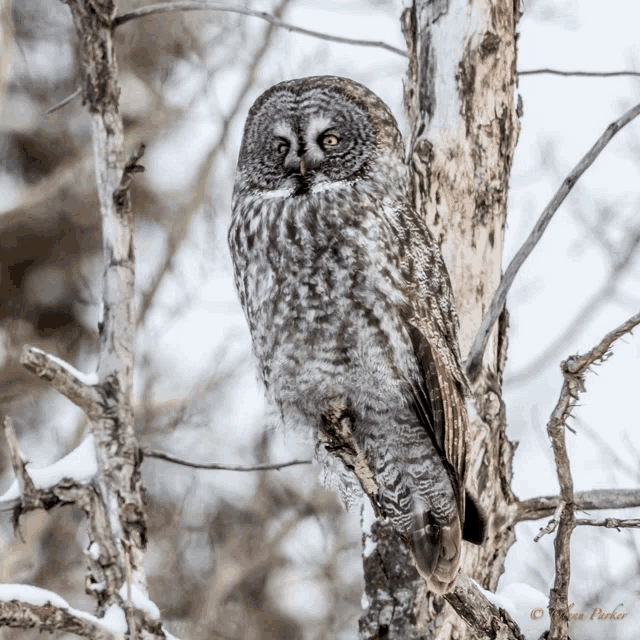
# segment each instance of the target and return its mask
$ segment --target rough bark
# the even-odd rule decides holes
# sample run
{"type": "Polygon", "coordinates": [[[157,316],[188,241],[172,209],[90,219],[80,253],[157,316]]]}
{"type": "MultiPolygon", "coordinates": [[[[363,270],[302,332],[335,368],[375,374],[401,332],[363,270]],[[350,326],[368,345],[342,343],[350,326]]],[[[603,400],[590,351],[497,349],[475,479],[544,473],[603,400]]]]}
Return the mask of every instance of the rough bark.
{"type": "MultiPolygon", "coordinates": [[[[91,553],[87,554],[89,568],[86,580],[87,592],[96,597],[98,613],[101,617],[109,605],[118,605],[125,609],[130,638],[164,636],[158,623],[133,604],[133,589],[148,593],[142,555],[146,545],[146,522],[140,471],[142,455],[135,436],[132,402],[135,333],[133,219],[129,191],[132,174],[142,169],[136,164],[143,152],[143,146],[125,163],[123,123],[119,108],[118,72],[112,35],[116,6],[112,0],[68,0],[80,45],[83,86],[83,101],[91,115],[96,179],[102,223],[104,260],[103,293],[103,316],[99,324],[100,356],[97,385],[83,381],[61,362],[36,349],[25,348],[22,363],[31,372],[50,383],[84,410],[90,421],[99,471],[88,487],[60,485],[40,493],[26,480],[28,476],[22,468],[21,502],[15,509],[16,517],[32,508],[50,508],[57,501],[74,501],[87,513],[91,553]]],[[[2,624],[19,627],[19,621],[3,618],[2,624]]]]}
{"type": "MultiPolygon", "coordinates": [[[[520,14],[518,2],[479,0],[469,3],[459,0],[416,0],[403,16],[403,27],[409,50],[409,67],[404,99],[412,132],[408,147],[413,202],[440,242],[453,285],[460,318],[460,345],[463,356],[467,353],[500,280],[508,181],[519,128],[514,92],[516,77],[515,27],[520,14]]],[[[508,550],[515,538],[509,511],[515,500],[510,488],[513,447],[505,436],[505,411],[501,396],[502,374],[506,357],[506,331],[508,318],[505,310],[491,338],[481,373],[473,387],[475,408],[469,436],[470,460],[467,485],[479,498],[487,518],[487,538],[482,547],[465,546],[462,571],[490,590],[495,590],[508,550]]],[[[456,611],[425,590],[410,569],[389,571],[407,563],[400,542],[390,536],[382,546],[380,529],[372,529],[378,540],[376,551],[364,561],[368,608],[363,611],[360,624],[360,638],[469,638],[472,633],[463,616],[483,637],[517,637],[518,629],[494,616],[488,625],[480,625],[477,618],[463,614],[471,600],[472,583],[462,577],[454,593],[446,598],[456,611]],[[391,625],[385,622],[379,594],[390,603],[413,603],[402,630],[393,624],[396,609],[391,607],[391,625]]]]}

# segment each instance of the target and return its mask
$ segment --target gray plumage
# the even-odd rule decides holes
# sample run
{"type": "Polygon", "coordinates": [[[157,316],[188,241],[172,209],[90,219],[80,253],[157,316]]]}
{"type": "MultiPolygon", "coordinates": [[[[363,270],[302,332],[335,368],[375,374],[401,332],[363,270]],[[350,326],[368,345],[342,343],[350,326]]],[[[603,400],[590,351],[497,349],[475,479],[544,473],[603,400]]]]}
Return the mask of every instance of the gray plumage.
{"type": "MultiPolygon", "coordinates": [[[[377,481],[379,507],[411,547],[418,569],[434,591],[451,591],[458,572],[465,515],[465,440],[468,422],[465,406],[466,385],[457,343],[457,318],[449,278],[438,247],[424,222],[408,201],[408,178],[401,135],[389,108],[365,87],[347,79],[325,76],[286,81],[267,90],[251,107],[245,127],[236,176],[229,241],[238,292],[250,329],[254,352],[268,396],[285,423],[306,425],[318,434],[324,417],[340,412],[350,420],[356,441],[377,481]]],[[[481,523],[474,505],[475,528],[466,538],[482,536],[481,523]]]]}

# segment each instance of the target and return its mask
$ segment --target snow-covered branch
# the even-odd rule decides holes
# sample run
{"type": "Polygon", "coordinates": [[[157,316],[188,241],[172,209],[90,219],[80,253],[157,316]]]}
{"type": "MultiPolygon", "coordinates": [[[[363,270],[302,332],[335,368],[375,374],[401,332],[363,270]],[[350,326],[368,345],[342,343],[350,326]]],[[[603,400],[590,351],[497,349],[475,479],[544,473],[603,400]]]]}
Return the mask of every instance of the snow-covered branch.
{"type": "Polygon", "coordinates": [[[471,627],[478,637],[485,637],[502,638],[506,640],[521,640],[523,637],[519,626],[506,609],[497,607],[492,601],[487,598],[487,592],[478,587],[477,583],[462,572],[458,577],[457,584],[454,592],[444,596],[447,601],[455,610],[471,627]]]}
{"type": "Polygon", "coordinates": [[[32,628],[47,632],[61,631],[96,640],[124,640],[127,628],[124,612],[118,605],[113,605],[106,610],[104,616],[100,618],[73,608],[59,595],[48,590],[21,584],[1,584],[0,589],[0,626],[25,629],[32,628]]]}
{"type": "Polygon", "coordinates": [[[560,519],[560,515],[563,509],[566,508],[566,504],[564,500],[560,499],[558,502],[558,505],[552,517],[549,521],[546,526],[541,528],[539,532],[534,538],[534,542],[538,542],[543,536],[553,533],[556,529],[558,525],[560,519]]]}
{"type": "Polygon", "coordinates": [[[62,503],[78,502],[81,490],[96,476],[98,468],[95,452],[94,439],[92,435],[87,436],[77,448],[55,463],[45,468],[26,468],[10,418],[5,416],[4,425],[5,436],[10,451],[13,468],[16,478],[10,487],[0,498],[0,512],[18,508],[20,513],[39,508],[48,509],[62,503]]]}
{"type": "MultiPolygon", "coordinates": [[[[16,521],[24,510],[50,508],[61,502],[75,502],[87,515],[89,538],[87,587],[96,599],[98,612],[103,615],[119,606],[122,632],[133,638],[162,635],[157,607],[149,605],[143,559],[146,542],[146,525],[140,471],[142,457],[135,435],[132,402],[134,341],[136,322],[134,304],[135,261],[130,188],[133,174],[142,170],[138,162],[144,151],[142,144],[125,163],[123,123],[119,107],[118,71],[113,40],[113,23],[117,8],[112,0],[89,5],[81,0],[69,0],[66,4],[70,7],[81,48],[84,102],[88,105],[92,126],[97,189],[99,196],[104,254],[103,316],[98,328],[100,337],[100,361],[97,374],[86,375],[62,360],[34,348],[24,348],[21,362],[29,371],[42,378],[84,410],[89,419],[91,433],[75,451],[46,469],[28,469],[22,460],[12,428],[5,425],[17,481],[0,500],[4,505],[13,507],[16,521]]],[[[38,617],[14,617],[0,624],[38,626],[38,617]]],[[[56,620],[66,631],[76,632],[68,613],[57,613],[56,620]]]]}
{"type": "Polygon", "coordinates": [[[59,358],[34,347],[24,346],[21,358],[21,364],[34,375],[49,382],[51,386],[83,410],[89,417],[94,416],[100,411],[101,396],[95,386],[98,382],[98,377],[96,373],[88,374],[79,371],[70,364],[59,358]]]}

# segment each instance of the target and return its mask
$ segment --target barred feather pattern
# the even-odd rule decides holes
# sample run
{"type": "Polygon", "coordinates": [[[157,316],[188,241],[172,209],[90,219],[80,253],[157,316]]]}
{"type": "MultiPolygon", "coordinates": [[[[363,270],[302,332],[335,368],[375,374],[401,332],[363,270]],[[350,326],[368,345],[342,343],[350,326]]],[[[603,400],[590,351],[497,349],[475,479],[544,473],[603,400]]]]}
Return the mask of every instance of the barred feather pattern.
{"type": "MultiPolygon", "coordinates": [[[[465,437],[468,423],[465,407],[466,384],[457,344],[457,318],[448,275],[435,241],[424,222],[408,203],[408,184],[401,137],[392,115],[382,101],[362,86],[343,78],[319,77],[281,83],[259,98],[249,114],[238,166],[229,239],[236,285],[250,330],[254,354],[269,398],[286,425],[321,432],[323,416],[338,412],[347,419],[378,488],[377,505],[411,547],[418,568],[433,590],[443,592],[453,589],[459,565],[464,514],[465,437]],[[340,158],[309,149],[320,126],[337,121],[349,127],[355,140],[340,158]],[[280,180],[267,136],[283,136],[314,171],[283,171],[280,180]]],[[[291,160],[283,155],[283,167],[291,160]]]]}

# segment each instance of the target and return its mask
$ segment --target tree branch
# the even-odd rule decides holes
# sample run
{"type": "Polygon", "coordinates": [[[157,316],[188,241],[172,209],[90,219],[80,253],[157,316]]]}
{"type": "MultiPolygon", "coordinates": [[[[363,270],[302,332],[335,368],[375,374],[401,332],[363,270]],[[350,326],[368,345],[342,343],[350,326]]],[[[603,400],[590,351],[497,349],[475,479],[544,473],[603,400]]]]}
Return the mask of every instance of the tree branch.
{"type": "Polygon", "coordinates": [[[576,71],[565,71],[547,68],[519,71],[518,76],[527,76],[547,74],[569,77],[611,77],[632,76],[640,77],[640,72],[627,70],[620,71],[604,72],[576,71]]]}
{"type": "Polygon", "coordinates": [[[619,530],[621,528],[640,528],[640,519],[629,519],[623,520],[615,518],[606,518],[601,520],[583,519],[576,519],[576,525],[599,526],[606,528],[614,528],[619,530]]]}
{"type": "Polygon", "coordinates": [[[234,471],[247,472],[277,470],[290,466],[312,464],[312,460],[296,460],[279,463],[270,463],[251,465],[247,466],[241,465],[234,465],[214,463],[199,463],[186,461],[170,454],[142,447],[141,450],[144,456],[163,460],[180,465],[197,469],[234,471]]]}
{"type": "Polygon", "coordinates": [[[78,87],[75,91],[67,96],[62,100],[51,107],[46,111],[46,115],[50,115],[57,111],[65,106],[74,99],[82,94],[82,87],[78,87]]]}
{"type": "Polygon", "coordinates": [[[530,235],[514,257],[506,270],[494,297],[484,317],[480,328],[473,342],[466,364],[466,371],[472,383],[476,380],[480,372],[484,352],[493,326],[505,304],[507,295],[519,270],[539,241],[552,218],[577,181],[598,156],[615,135],[621,129],[640,114],[640,103],[629,110],[617,120],[609,125],[603,134],[565,179],[563,183],[542,213],[530,235]]]}
{"type": "Polygon", "coordinates": [[[160,3],[139,8],[133,11],[117,16],[114,21],[114,28],[135,19],[155,14],[182,11],[200,10],[229,12],[261,19],[286,30],[328,41],[351,45],[381,48],[406,58],[408,53],[382,41],[376,41],[348,38],[319,32],[299,27],[283,22],[268,13],[254,10],[238,8],[223,5],[198,2],[173,2],[171,3],[160,3]]]}
{"type": "Polygon", "coordinates": [[[568,602],[568,592],[570,577],[570,537],[576,525],[573,485],[565,438],[565,423],[577,401],[579,394],[585,391],[584,376],[589,367],[598,362],[604,362],[610,355],[610,348],[613,342],[630,331],[640,323],[640,312],[614,330],[610,332],[592,349],[584,355],[572,356],[561,364],[564,380],[559,399],[552,413],[547,429],[553,447],[561,493],[558,530],[554,543],[556,572],[554,586],[551,590],[549,607],[551,618],[551,627],[548,640],[565,640],[568,636],[569,607],[568,602]]]}
{"type": "Polygon", "coordinates": [[[523,640],[523,636],[517,624],[506,610],[498,608],[484,596],[473,580],[464,574],[460,572],[454,592],[444,595],[447,601],[474,631],[477,637],[492,638],[498,638],[506,640],[523,640]]]}
{"type": "MultiPolygon", "coordinates": [[[[584,511],[640,507],[640,489],[612,489],[610,490],[596,490],[574,493],[574,503],[576,511],[584,511]]],[[[523,521],[540,519],[552,515],[557,508],[561,498],[557,496],[545,496],[518,502],[513,504],[510,520],[512,524],[523,521]]]]}
{"type": "Polygon", "coordinates": [[[96,387],[86,382],[92,382],[92,378],[75,370],[70,364],[37,348],[25,346],[22,352],[20,362],[29,372],[38,377],[49,382],[51,386],[83,410],[89,418],[96,417],[102,410],[102,396],[96,387]]]}
{"type": "MultiPolygon", "coordinates": [[[[95,640],[124,640],[124,635],[112,631],[98,623],[93,616],[82,616],[76,615],[66,608],[55,606],[50,602],[40,605],[33,604],[17,600],[5,601],[0,600],[0,627],[5,626],[24,629],[35,628],[41,632],[46,631],[52,633],[56,631],[60,631],[95,640]]],[[[20,588],[24,585],[16,585],[20,588]]]]}
{"type": "Polygon", "coordinates": [[[546,526],[541,528],[537,535],[534,538],[534,542],[537,542],[545,535],[553,533],[556,529],[559,521],[562,510],[566,505],[565,501],[561,499],[558,501],[558,505],[552,517],[549,521],[546,526]]]}

